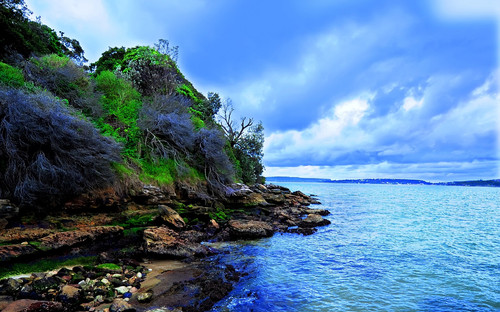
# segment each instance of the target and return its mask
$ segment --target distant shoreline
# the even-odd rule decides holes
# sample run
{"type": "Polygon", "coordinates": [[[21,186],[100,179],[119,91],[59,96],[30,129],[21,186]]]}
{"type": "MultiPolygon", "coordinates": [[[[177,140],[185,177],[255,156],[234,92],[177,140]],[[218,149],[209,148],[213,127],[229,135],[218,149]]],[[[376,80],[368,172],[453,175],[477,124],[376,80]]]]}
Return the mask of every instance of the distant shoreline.
{"type": "Polygon", "coordinates": [[[306,182],[329,183],[342,183],[365,184],[382,184],[405,185],[437,185],[460,186],[496,187],[500,187],[500,179],[488,180],[455,181],[451,182],[430,182],[422,180],[408,179],[348,179],[338,180],[315,178],[284,177],[277,176],[275,177],[266,177],[266,182],[306,182]]]}

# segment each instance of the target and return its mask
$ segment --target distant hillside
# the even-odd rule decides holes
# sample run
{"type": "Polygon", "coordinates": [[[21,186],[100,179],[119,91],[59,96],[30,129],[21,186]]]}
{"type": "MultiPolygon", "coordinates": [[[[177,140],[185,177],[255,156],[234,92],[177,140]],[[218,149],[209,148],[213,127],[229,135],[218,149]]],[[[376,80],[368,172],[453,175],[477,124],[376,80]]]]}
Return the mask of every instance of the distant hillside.
{"type": "Polygon", "coordinates": [[[266,180],[268,182],[307,182],[330,183],[341,183],[364,184],[386,184],[409,185],[443,185],[466,186],[500,187],[500,179],[492,180],[482,180],[464,181],[442,182],[437,182],[435,183],[422,180],[408,179],[354,179],[334,180],[328,179],[310,178],[288,177],[267,177],[266,180]]]}

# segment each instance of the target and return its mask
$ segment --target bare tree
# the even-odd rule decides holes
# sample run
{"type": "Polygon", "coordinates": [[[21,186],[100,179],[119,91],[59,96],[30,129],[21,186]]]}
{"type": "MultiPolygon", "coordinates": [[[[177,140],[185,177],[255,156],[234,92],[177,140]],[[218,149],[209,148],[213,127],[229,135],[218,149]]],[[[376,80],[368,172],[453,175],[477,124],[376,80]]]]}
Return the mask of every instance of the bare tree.
{"type": "Polygon", "coordinates": [[[222,114],[218,113],[220,124],[232,148],[237,144],[240,139],[244,134],[246,129],[250,128],[254,122],[253,118],[242,117],[238,125],[232,118],[232,114],[234,110],[231,99],[227,99],[222,106],[222,114]]]}

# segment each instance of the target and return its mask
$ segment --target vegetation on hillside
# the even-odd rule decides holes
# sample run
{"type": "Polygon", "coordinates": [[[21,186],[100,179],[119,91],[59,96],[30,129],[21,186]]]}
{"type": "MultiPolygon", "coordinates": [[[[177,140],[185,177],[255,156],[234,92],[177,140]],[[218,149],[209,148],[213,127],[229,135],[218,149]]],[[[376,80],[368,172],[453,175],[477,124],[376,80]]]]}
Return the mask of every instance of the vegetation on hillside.
{"type": "Polygon", "coordinates": [[[178,48],[170,46],[168,41],[161,39],[155,47],[139,46],[130,48],[114,47],[104,52],[99,60],[89,66],[82,66],[85,62],[84,53],[78,41],[65,37],[37,21],[28,19],[31,13],[22,0],[0,0],[0,26],[4,31],[0,39],[0,198],[8,198],[23,206],[33,205],[39,207],[57,206],[73,196],[109,185],[119,184],[126,180],[136,180],[161,186],[170,185],[179,180],[205,183],[214,196],[223,196],[229,183],[240,182],[250,184],[262,181],[263,128],[261,123],[254,123],[253,119],[243,118],[240,125],[232,119],[233,108],[229,100],[223,101],[217,93],[209,93],[206,98],[183,76],[176,63],[178,48]]]}

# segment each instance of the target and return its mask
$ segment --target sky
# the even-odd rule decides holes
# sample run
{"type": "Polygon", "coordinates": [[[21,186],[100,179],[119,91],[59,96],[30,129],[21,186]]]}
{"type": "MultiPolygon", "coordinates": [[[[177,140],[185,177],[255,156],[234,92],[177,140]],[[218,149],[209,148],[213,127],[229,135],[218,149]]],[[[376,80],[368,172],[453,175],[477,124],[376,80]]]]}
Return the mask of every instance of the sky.
{"type": "Polygon", "coordinates": [[[497,0],[310,0],[85,0],[27,0],[28,7],[50,27],[80,41],[90,62],[97,60],[103,51],[116,46],[154,45],[159,39],[166,39],[179,48],[178,64],[185,76],[204,94],[213,91],[232,101],[237,113],[262,121],[265,129],[264,163],[266,176],[290,176],[341,179],[376,178],[400,178],[447,181],[500,178],[500,118],[499,71],[500,5],[497,0]]]}

